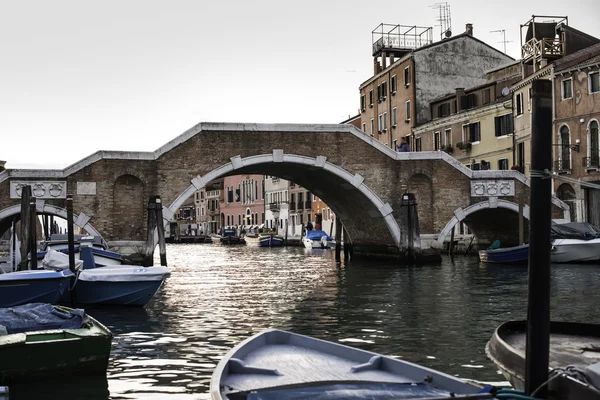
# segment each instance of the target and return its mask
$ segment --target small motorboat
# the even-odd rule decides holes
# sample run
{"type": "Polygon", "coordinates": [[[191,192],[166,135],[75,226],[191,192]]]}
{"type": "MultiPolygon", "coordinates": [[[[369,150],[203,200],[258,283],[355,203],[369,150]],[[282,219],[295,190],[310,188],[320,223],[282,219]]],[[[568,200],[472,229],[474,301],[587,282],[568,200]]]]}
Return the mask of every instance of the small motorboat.
{"type": "MultiPolygon", "coordinates": [[[[80,247],[90,247],[94,256],[95,267],[122,265],[124,264],[124,260],[120,254],[109,250],[107,244],[102,237],[90,235],[74,235],[74,242],[75,260],[80,260],[80,247]]],[[[52,249],[63,253],[68,254],[68,240],[67,235],[61,234],[52,234],[49,239],[41,242],[37,254],[38,260],[41,261],[45,256],[49,249],[52,249]]]]}
{"type": "Polygon", "coordinates": [[[306,249],[327,249],[335,247],[335,240],[328,235],[323,231],[319,229],[313,229],[307,231],[305,236],[301,239],[306,249]]]}
{"type": "Polygon", "coordinates": [[[11,307],[34,302],[41,302],[53,304],[58,304],[61,298],[68,290],[71,279],[74,275],[69,269],[62,270],[30,270],[18,271],[0,274],[0,307],[11,307]]]}
{"type": "Polygon", "coordinates": [[[61,376],[106,375],[112,339],[110,330],[80,309],[74,309],[42,303],[32,303],[20,306],[0,309],[0,362],[0,385],[8,385],[46,379],[53,380],[61,376]]]}
{"type": "Polygon", "coordinates": [[[210,386],[211,399],[219,400],[315,399],[374,399],[415,399],[419,398],[436,399],[448,398],[467,399],[493,399],[491,394],[478,393],[481,389],[452,376],[408,362],[339,344],[280,330],[268,330],[251,337],[237,345],[220,360],[212,375],[210,386]]]}
{"type": "MultiPolygon", "coordinates": [[[[552,321],[550,325],[550,343],[549,366],[550,370],[570,366],[577,368],[582,371],[596,363],[596,370],[600,371],[598,364],[600,360],[600,325],[596,324],[561,322],[552,321]]],[[[495,331],[485,348],[486,356],[491,359],[514,388],[520,390],[524,389],[526,365],[525,361],[527,321],[509,321],[500,325],[495,331]]],[[[592,398],[600,399],[600,391],[596,391],[597,397],[592,398]]]]}
{"type": "Polygon", "coordinates": [[[512,264],[527,264],[529,257],[529,247],[528,243],[523,245],[504,248],[495,248],[491,246],[484,250],[479,250],[479,257],[481,262],[489,263],[512,264]]]}
{"type": "Polygon", "coordinates": [[[284,241],[284,237],[274,232],[264,232],[259,235],[258,243],[260,247],[279,247],[283,245],[284,241]]]}
{"type": "MultiPolygon", "coordinates": [[[[167,267],[163,266],[155,266],[147,267],[130,265],[95,267],[94,258],[91,247],[82,247],[80,248],[82,268],[77,268],[77,278],[74,286],[76,303],[83,305],[110,305],[145,306],[153,297],[169,274],[167,267]]],[[[45,267],[69,269],[68,254],[49,249],[42,263],[45,267]]],[[[60,301],[68,304],[71,300],[71,292],[65,292],[60,301]]]]}
{"type": "Polygon", "coordinates": [[[557,224],[551,225],[552,234],[551,261],[554,263],[572,263],[595,262],[600,261],[600,230],[589,223],[573,222],[573,223],[557,224]]]}
{"type": "Polygon", "coordinates": [[[223,244],[246,244],[246,240],[241,236],[237,235],[237,230],[233,228],[224,228],[222,234],[220,238],[220,242],[223,244]]]}

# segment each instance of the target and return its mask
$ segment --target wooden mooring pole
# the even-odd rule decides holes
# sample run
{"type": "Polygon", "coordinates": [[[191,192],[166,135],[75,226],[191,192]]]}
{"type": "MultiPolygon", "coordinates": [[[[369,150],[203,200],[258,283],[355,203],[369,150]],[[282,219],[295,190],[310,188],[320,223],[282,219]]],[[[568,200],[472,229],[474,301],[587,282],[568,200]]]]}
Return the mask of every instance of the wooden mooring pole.
{"type": "Polygon", "coordinates": [[[37,237],[36,226],[37,222],[36,203],[36,199],[31,197],[29,206],[30,208],[30,216],[29,220],[30,224],[29,233],[29,245],[31,261],[30,262],[30,269],[37,270],[37,237]]]}
{"type": "Polygon", "coordinates": [[[20,244],[21,260],[19,270],[28,270],[28,256],[30,241],[30,206],[29,206],[31,195],[31,186],[27,185],[21,188],[21,208],[20,212],[21,216],[21,231],[20,244]]]}
{"type": "Polygon", "coordinates": [[[154,240],[154,236],[156,225],[156,211],[155,213],[156,204],[155,197],[150,197],[148,201],[147,208],[147,236],[145,254],[143,265],[148,266],[153,266],[153,257],[155,245],[154,240]]]}
{"type": "MultiPolygon", "coordinates": [[[[73,198],[72,194],[67,194],[66,200],[67,218],[67,230],[68,248],[69,264],[69,268],[74,275],[73,282],[75,279],[77,272],[75,269],[75,257],[74,240],[73,203],[73,198]]],[[[76,301],[76,288],[72,284],[70,294],[71,292],[71,303],[73,307],[75,307],[76,301]]]]}
{"type": "Polygon", "coordinates": [[[157,225],[158,241],[159,245],[160,257],[161,266],[167,266],[166,249],[164,226],[162,207],[162,203],[161,199],[158,195],[155,199],[156,227],[157,225]]]}
{"type": "Polygon", "coordinates": [[[341,258],[341,247],[342,225],[340,218],[336,218],[335,221],[335,243],[336,241],[335,248],[335,260],[340,262],[341,258]]]}
{"type": "Polygon", "coordinates": [[[532,113],[530,191],[530,203],[536,207],[530,207],[530,220],[528,300],[526,351],[525,392],[528,396],[539,387],[543,386],[536,394],[536,398],[547,398],[547,390],[546,383],[548,379],[550,336],[550,262],[551,240],[551,181],[549,173],[552,169],[552,82],[548,80],[534,80],[532,84],[532,113]]]}

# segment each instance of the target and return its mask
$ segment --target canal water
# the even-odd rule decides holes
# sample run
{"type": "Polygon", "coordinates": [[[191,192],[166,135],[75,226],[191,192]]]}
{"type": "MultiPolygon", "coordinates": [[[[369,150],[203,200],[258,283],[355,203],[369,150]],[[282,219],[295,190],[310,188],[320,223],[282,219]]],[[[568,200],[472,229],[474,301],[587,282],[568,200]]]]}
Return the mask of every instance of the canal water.
{"type": "MultiPolygon", "coordinates": [[[[82,379],[75,377],[68,382],[14,388],[11,398],[109,399],[207,399],[211,374],[222,355],[240,341],[266,328],[280,328],[396,357],[440,370],[460,377],[492,382],[503,382],[504,378],[485,356],[484,347],[497,325],[509,319],[525,319],[527,298],[527,268],[480,264],[476,257],[444,258],[441,265],[401,267],[380,261],[363,261],[337,265],[331,251],[307,250],[297,247],[262,249],[250,242],[248,246],[229,247],[216,244],[167,245],[167,256],[171,275],[150,304],[140,309],[89,309],[89,313],[110,328],[114,336],[107,379],[82,379]]],[[[599,266],[581,265],[558,265],[552,267],[552,319],[599,323],[600,281],[599,266]]]]}

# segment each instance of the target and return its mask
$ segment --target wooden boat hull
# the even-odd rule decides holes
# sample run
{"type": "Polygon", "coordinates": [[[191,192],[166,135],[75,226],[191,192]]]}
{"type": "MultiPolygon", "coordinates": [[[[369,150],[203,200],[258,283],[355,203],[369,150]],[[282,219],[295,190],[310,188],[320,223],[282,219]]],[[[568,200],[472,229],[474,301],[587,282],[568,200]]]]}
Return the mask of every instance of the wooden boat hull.
{"type": "MultiPolygon", "coordinates": [[[[88,315],[89,321],[88,326],[76,329],[61,329],[43,330],[11,334],[0,336],[0,386],[46,379],[54,379],[58,376],[69,376],[106,375],[112,339],[112,334],[109,329],[88,315]]],[[[70,310],[65,307],[54,306],[61,310],[70,310]]]]}
{"type": "Polygon", "coordinates": [[[283,245],[284,239],[283,237],[275,234],[269,234],[267,235],[261,235],[258,242],[260,247],[279,247],[283,245]]]}
{"type": "MultiPolygon", "coordinates": [[[[560,322],[552,321],[550,328],[550,368],[565,367],[569,365],[574,365],[582,369],[589,365],[600,362],[600,352],[596,349],[600,349],[600,325],[593,324],[560,322]]],[[[496,330],[485,347],[486,354],[496,365],[513,387],[520,390],[524,390],[525,373],[526,369],[525,358],[526,331],[527,325],[526,321],[510,321],[500,325],[496,330]]]]}
{"type": "MultiPolygon", "coordinates": [[[[267,330],[244,341],[236,346],[220,360],[211,378],[210,391],[213,400],[258,398],[263,399],[301,398],[322,399],[363,399],[392,398],[390,393],[404,399],[425,398],[442,398],[451,397],[450,393],[469,395],[476,393],[481,389],[452,376],[421,366],[393,358],[339,344],[279,330],[267,330]],[[376,397],[373,393],[379,393],[380,397],[376,397]]],[[[481,399],[493,397],[482,394],[475,397],[481,399]]]]}
{"type": "Polygon", "coordinates": [[[480,261],[487,263],[514,264],[528,264],[529,249],[529,245],[524,245],[507,248],[503,248],[488,250],[480,250],[479,253],[480,261]]]}

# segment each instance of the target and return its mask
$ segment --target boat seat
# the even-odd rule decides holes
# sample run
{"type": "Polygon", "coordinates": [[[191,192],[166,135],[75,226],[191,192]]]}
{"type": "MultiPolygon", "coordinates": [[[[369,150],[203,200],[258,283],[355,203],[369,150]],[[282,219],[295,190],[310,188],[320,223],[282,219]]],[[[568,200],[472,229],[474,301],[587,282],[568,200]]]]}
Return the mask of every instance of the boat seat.
{"type": "Polygon", "coordinates": [[[256,367],[247,366],[241,359],[231,358],[229,362],[229,370],[231,374],[255,374],[268,375],[281,376],[282,374],[278,371],[276,369],[272,369],[256,367]]]}

